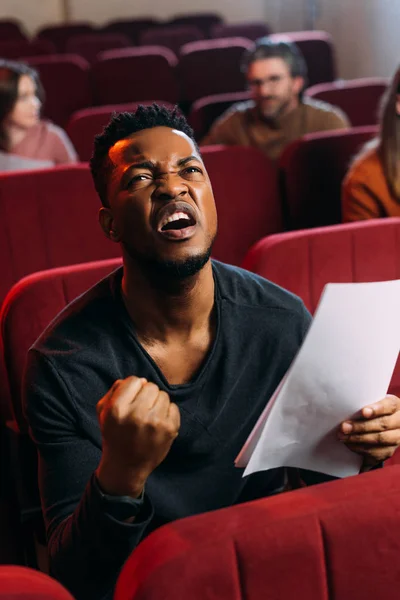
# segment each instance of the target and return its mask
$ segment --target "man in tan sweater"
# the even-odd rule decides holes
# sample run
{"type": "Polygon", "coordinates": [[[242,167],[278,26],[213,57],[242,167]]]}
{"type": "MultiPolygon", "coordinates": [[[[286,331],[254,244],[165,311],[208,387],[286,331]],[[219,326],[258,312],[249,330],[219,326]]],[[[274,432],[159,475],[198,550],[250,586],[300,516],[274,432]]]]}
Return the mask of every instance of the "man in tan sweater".
{"type": "Polygon", "coordinates": [[[278,159],[285,147],[291,142],[308,133],[344,128],[350,126],[346,115],[338,108],[323,102],[302,98],[302,92],[306,84],[307,76],[307,69],[304,58],[295,44],[290,42],[277,42],[265,37],[258,40],[253,50],[246,52],[243,64],[252,99],[232,106],[216,121],[208,134],[201,142],[202,145],[220,144],[254,146],[258,147],[270,158],[274,160],[278,159]]]}

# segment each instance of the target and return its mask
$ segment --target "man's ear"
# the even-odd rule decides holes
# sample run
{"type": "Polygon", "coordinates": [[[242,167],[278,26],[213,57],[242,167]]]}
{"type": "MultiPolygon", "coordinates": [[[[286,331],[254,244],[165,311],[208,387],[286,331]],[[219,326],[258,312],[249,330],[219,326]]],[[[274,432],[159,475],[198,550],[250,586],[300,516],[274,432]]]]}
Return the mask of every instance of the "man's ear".
{"type": "Polygon", "coordinates": [[[99,212],[99,222],[101,227],[107,238],[114,242],[119,242],[120,238],[118,233],[115,229],[114,225],[114,221],[111,209],[104,207],[102,207],[99,212]]]}
{"type": "Polygon", "coordinates": [[[303,91],[305,84],[305,79],[302,77],[298,76],[293,78],[293,92],[297,95],[301,95],[299,94],[303,91]]]}
{"type": "Polygon", "coordinates": [[[397,94],[396,105],[396,112],[399,117],[400,115],[400,94],[397,94]]]}

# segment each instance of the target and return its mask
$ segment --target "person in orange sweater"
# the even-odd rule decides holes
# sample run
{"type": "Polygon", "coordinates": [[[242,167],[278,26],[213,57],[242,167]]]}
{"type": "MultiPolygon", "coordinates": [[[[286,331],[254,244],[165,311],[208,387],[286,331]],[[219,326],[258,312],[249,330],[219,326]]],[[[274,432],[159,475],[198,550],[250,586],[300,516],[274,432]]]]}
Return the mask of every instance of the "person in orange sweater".
{"type": "Polygon", "coordinates": [[[41,120],[40,114],[44,93],[37,72],[24,63],[5,60],[0,60],[0,172],[22,169],[39,169],[67,163],[77,162],[78,158],[71,142],[65,132],[59,127],[48,121],[41,120]]]}
{"type": "Polygon", "coordinates": [[[393,79],[389,88],[383,99],[380,126],[380,131],[378,137],[367,144],[355,160],[343,183],[342,198],[342,220],[346,222],[376,218],[400,216],[400,67],[393,79]]]}

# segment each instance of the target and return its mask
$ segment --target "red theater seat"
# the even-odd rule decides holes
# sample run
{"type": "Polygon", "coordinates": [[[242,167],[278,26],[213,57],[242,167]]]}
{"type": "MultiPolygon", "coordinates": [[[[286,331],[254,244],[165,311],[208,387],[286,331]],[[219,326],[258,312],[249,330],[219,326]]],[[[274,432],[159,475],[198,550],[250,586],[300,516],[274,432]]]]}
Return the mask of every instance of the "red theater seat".
{"type": "Polygon", "coordinates": [[[12,60],[19,59],[23,59],[29,56],[38,56],[51,54],[55,54],[56,50],[54,45],[49,40],[39,40],[39,39],[30,41],[26,40],[3,41],[0,36],[1,41],[0,44],[0,57],[12,60]]]}
{"type": "Polygon", "coordinates": [[[21,28],[21,26],[19,22],[15,20],[1,19],[0,22],[0,41],[10,41],[27,40],[27,39],[21,28]]]}
{"type": "Polygon", "coordinates": [[[72,113],[82,108],[92,105],[92,96],[89,81],[89,65],[83,58],[76,55],[66,55],[53,55],[37,57],[28,57],[27,62],[38,70],[46,95],[43,111],[44,116],[50,119],[64,128],[72,113]]]}
{"type": "Polygon", "coordinates": [[[117,583],[114,600],[172,600],[188,598],[192,600],[216,599],[285,600],[296,598],[303,600],[377,600],[398,600],[400,543],[398,533],[400,525],[400,467],[393,466],[386,469],[291,492],[177,521],[161,528],[144,540],[125,563],[117,583]]]}
{"type": "Polygon", "coordinates": [[[334,81],[337,77],[337,70],[334,45],[332,37],[327,33],[323,31],[305,31],[301,32],[295,32],[272,34],[271,38],[275,40],[288,40],[296,43],[303,55],[307,64],[308,70],[308,85],[311,86],[320,83],[334,81]]]}
{"type": "Polygon", "coordinates": [[[97,33],[83,35],[73,36],[68,40],[66,47],[66,52],[73,54],[77,54],[81,56],[90,63],[95,62],[99,53],[107,50],[128,47],[131,45],[131,41],[127,36],[120,33],[105,33],[103,34],[97,33]]]}
{"type": "Polygon", "coordinates": [[[30,347],[56,315],[70,302],[112,271],[120,266],[121,262],[120,258],[80,264],[37,272],[22,279],[14,285],[3,304],[0,316],[2,336],[4,347],[4,357],[12,400],[12,406],[10,411],[17,423],[19,431],[23,433],[27,433],[27,426],[22,411],[21,384],[27,353],[30,347]],[[23,317],[28,313],[33,316],[30,320],[23,317]]]}
{"type": "Polygon", "coordinates": [[[237,36],[246,38],[254,41],[257,39],[271,34],[271,29],[267,24],[259,22],[243,22],[245,23],[226,24],[222,23],[212,27],[211,32],[213,38],[235,37],[237,36]]]}
{"type": "Polygon", "coordinates": [[[146,30],[157,26],[158,22],[156,19],[147,17],[138,19],[128,20],[123,19],[110,22],[101,29],[101,32],[106,33],[121,33],[129,37],[132,43],[137,44],[141,33],[146,30]]]}
{"type": "Polygon", "coordinates": [[[234,146],[202,147],[202,156],[212,184],[218,213],[218,234],[213,249],[213,257],[229,264],[240,265],[246,253],[252,244],[262,236],[282,231],[281,207],[277,187],[276,168],[257,148],[234,146]]]}
{"type": "Polygon", "coordinates": [[[176,81],[174,68],[176,64],[176,57],[169,49],[158,46],[146,46],[146,47],[112,50],[100,53],[98,60],[92,67],[91,75],[95,104],[99,105],[132,102],[148,101],[158,98],[168,102],[174,103],[178,101],[178,86],[176,81]]]}
{"type": "Polygon", "coordinates": [[[172,25],[164,27],[157,27],[144,31],[140,36],[139,41],[140,45],[155,45],[167,47],[177,56],[179,56],[181,47],[190,42],[201,40],[204,38],[204,33],[198,28],[193,26],[175,25],[177,26],[172,25]]]}
{"type": "Polygon", "coordinates": [[[41,39],[45,39],[51,41],[55,46],[58,52],[65,52],[66,46],[68,41],[72,36],[89,34],[93,32],[94,30],[93,26],[89,23],[75,23],[69,24],[56,25],[45,27],[39,30],[37,37],[41,39]]]}
{"type": "Polygon", "coordinates": [[[224,22],[221,16],[215,13],[193,13],[191,14],[187,14],[177,15],[170,20],[168,24],[173,25],[195,26],[196,27],[203,31],[203,33],[206,37],[210,37],[211,30],[213,26],[224,22]]]}
{"type": "MultiPolygon", "coordinates": [[[[242,266],[272,281],[301,297],[312,314],[315,310],[325,285],[330,282],[336,283],[382,281],[400,279],[400,218],[388,218],[285,233],[271,236],[256,243],[247,255],[242,266]]],[[[392,378],[391,390],[400,395],[400,361],[392,378]]]]}
{"type": "MultiPolygon", "coordinates": [[[[89,161],[91,157],[93,150],[94,137],[102,131],[109,121],[113,112],[135,112],[140,103],[135,103],[119,104],[88,108],[77,112],[72,115],[67,125],[66,130],[79,156],[81,161],[89,161]]],[[[173,105],[163,101],[155,100],[155,103],[173,108],[173,105]]],[[[150,104],[150,102],[142,102],[142,104],[150,104]]]]}
{"type": "Polygon", "coordinates": [[[285,215],[288,228],[293,229],[306,228],[341,223],[341,184],[354,156],[359,152],[363,145],[377,134],[378,128],[374,126],[309,134],[291,144],[284,150],[279,163],[282,179],[282,193],[285,205],[285,215]]]}
{"type": "Polygon", "coordinates": [[[0,600],[74,600],[70,594],[62,585],[52,578],[45,574],[25,567],[11,565],[7,566],[0,566],[0,600]]]}
{"type": "Polygon", "coordinates": [[[182,47],[178,70],[182,91],[182,100],[192,102],[203,97],[214,94],[243,91],[245,90],[245,78],[240,67],[241,59],[245,51],[253,46],[252,41],[238,37],[213,40],[206,40],[189,43],[182,47]]]}
{"type": "Polygon", "coordinates": [[[380,78],[365,78],[346,81],[340,80],[334,82],[316,85],[306,90],[305,96],[326,102],[341,108],[349,118],[352,126],[363,126],[374,125],[378,123],[379,107],[382,97],[388,86],[388,80],[380,78]]]}
{"type": "Polygon", "coordinates": [[[236,92],[207,96],[195,101],[191,107],[190,113],[188,118],[189,122],[195,133],[196,139],[201,140],[209,130],[216,119],[234,103],[248,100],[251,94],[246,90],[241,92],[236,92]]]}

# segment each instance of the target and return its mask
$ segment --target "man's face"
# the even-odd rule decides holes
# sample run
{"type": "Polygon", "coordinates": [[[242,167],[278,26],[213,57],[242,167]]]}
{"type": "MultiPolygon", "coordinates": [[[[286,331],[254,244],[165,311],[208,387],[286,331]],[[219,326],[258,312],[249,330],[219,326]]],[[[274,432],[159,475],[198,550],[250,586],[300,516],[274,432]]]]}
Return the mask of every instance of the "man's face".
{"type": "Polygon", "coordinates": [[[249,65],[247,73],[247,81],[254,101],[258,110],[260,116],[269,119],[276,118],[293,110],[298,104],[299,100],[299,96],[304,84],[303,78],[291,76],[289,67],[283,59],[279,58],[269,58],[257,60],[249,65]]]}
{"type": "Polygon", "coordinates": [[[108,186],[109,209],[102,209],[100,218],[104,229],[111,239],[121,242],[130,257],[143,263],[161,265],[165,264],[182,265],[195,261],[209,253],[217,230],[217,214],[211,184],[202,160],[192,140],[182,132],[166,127],[157,127],[143,130],[117,142],[109,151],[109,158],[115,167],[108,186]]]}

